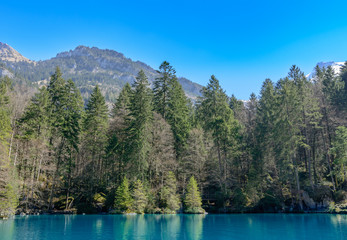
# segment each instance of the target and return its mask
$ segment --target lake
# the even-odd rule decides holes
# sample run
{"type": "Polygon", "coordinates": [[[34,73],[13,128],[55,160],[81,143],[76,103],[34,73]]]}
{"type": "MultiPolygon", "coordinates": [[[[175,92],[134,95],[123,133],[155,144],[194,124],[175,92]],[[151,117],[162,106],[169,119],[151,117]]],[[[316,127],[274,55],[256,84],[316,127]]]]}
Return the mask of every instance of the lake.
{"type": "Polygon", "coordinates": [[[316,240],[320,239],[328,240],[347,239],[347,215],[313,214],[241,214],[218,215],[211,214],[207,215],[139,215],[135,216],[115,215],[53,215],[31,216],[16,217],[8,220],[0,220],[0,240],[63,240],[86,240],[91,239],[95,240],[100,239],[106,240],[110,239],[114,240],[153,239],[168,239],[217,240],[231,239],[236,240],[241,239],[292,240],[303,239],[316,240]]]}

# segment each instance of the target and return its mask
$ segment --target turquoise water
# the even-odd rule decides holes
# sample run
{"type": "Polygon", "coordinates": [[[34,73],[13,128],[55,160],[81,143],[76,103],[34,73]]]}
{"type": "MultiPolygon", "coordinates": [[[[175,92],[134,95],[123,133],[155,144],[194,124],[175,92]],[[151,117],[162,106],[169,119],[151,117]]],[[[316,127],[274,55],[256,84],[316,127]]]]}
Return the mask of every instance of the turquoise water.
{"type": "Polygon", "coordinates": [[[288,215],[280,214],[251,214],[217,215],[210,214],[205,216],[201,215],[145,215],[133,216],[111,215],[77,215],[33,216],[17,217],[4,221],[0,220],[0,239],[3,240],[67,240],[110,239],[114,240],[153,239],[190,239],[198,240],[202,239],[206,240],[243,239],[289,240],[304,239],[315,240],[322,239],[326,240],[347,239],[347,215],[309,214],[288,215]]]}

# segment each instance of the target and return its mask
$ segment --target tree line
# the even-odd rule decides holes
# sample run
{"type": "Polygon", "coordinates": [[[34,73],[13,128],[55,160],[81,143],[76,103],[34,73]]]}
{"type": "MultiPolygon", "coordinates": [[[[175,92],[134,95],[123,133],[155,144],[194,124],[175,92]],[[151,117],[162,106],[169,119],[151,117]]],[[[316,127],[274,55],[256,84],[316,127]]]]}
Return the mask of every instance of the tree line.
{"type": "Polygon", "coordinates": [[[233,96],[229,97],[221,87],[217,78],[212,75],[206,87],[202,88],[201,95],[194,103],[188,99],[177,79],[175,69],[167,62],[163,62],[159,68],[160,77],[150,85],[144,72],[140,71],[133,85],[125,84],[110,112],[99,87],[95,86],[89,100],[84,104],[80,93],[73,81],[64,79],[58,67],[46,87],[42,87],[26,104],[18,104],[19,98],[8,77],[0,80],[0,211],[2,215],[14,213],[16,209],[25,212],[64,210],[75,210],[80,213],[93,213],[101,211],[151,213],[172,213],[182,210],[189,213],[202,213],[204,208],[209,211],[222,212],[245,211],[280,211],[313,209],[308,200],[314,201],[316,208],[328,200],[337,202],[347,198],[346,186],[347,140],[347,62],[338,76],[331,67],[320,69],[317,65],[314,79],[307,79],[302,71],[296,66],[292,66],[287,76],[274,83],[269,79],[264,80],[259,97],[252,93],[248,101],[241,101],[233,96]]]}

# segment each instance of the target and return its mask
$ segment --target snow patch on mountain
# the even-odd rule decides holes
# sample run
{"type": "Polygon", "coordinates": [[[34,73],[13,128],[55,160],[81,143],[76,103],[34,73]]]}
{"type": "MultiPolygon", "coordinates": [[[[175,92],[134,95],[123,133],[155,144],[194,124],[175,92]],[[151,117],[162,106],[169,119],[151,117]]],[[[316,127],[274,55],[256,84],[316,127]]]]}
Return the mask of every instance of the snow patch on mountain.
{"type": "MultiPolygon", "coordinates": [[[[320,62],[316,64],[321,68],[326,68],[330,66],[331,66],[334,71],[335,75],[338,75],[341,71],[342,66],[343,68],[344,62],[337,62],[331,61],[329,62],[320,62]]],[[[307,78],[313,80],[315,78],[316,74],[315,68],[314,67],[310,74],[309,72],[309,74],[306,75],[307,78]]]]}

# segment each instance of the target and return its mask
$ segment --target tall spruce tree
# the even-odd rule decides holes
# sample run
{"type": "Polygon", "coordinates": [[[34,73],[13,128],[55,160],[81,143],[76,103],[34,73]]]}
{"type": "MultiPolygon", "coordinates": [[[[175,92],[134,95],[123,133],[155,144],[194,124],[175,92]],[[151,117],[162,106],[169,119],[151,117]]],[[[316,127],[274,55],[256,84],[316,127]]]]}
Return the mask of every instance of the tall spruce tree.
{"type": "Polygon", "coordinates": [[[175,73],[177,72],[174,69],[168,62],[165,61],[160,65],[158,73],[160,74],[160,77],[155,80],[153,84],[154,84],[153,88],[154,96],[153,101],[154,99],[154,109],[166,119],[167,118],[169,97],[168,96],[171,83],[172,79],[176,79],[175,73]]]}
{"type": "Polygon", "coordinates": [[[346,171],[347,159],[347,128],[343,126],[341,126],[337,128],[335,138],[332,144],[332,148],[330,149],[329,153],[334,156],[333,168],[336,179],[337,186],[336,186],[338,189],[342,187],[341,185],[345,182],[347,170],[346,171]]]}
{"type": "Polygon", "coordinates": [[[132,94],[132,90],[130,84],[126,83],[122,89],[113,107],[112,111],[110,124],[108,132],[108,141],[106,149],[107,159],[107,165],[110,172],[108,174],[111,181],[120,183],[124,175],[124,171],[127,160],[126,153],[128,146],[128,142],[127,140],[129,136],[127,131],[129,127],[129,122],[128,120],[130,112],[130,99],[132,94]]]}
{"type": "Polygon", "coordinates": [[[176,178],[173,172],[169,171],[166,177],[164,185],[160,191],[160,203],[159,205],[161,206],[164,213],[176,213],[176,212],[180,207],[180,201],[179,197],[177,193],[177,183],[176,178]]]}
{"type": "Polygon", "coordinates": [[[108,109],[106,104],[105,99],[100,90],[98,86],[96,86],[93,91],[89,100],[86,107],[85,116],[83,124],[83,145],[84,155],[82,164],[84,173],[83,183],[87,185],[89,190],[87,195],[91,197],[95,194],[96,188],[105,182],[104,175],[106,166],[103,160],[105,153],[105,149],[107,141],[108,115],[108,109]]]}
{"type": "Polygon", "coordinates": [[[140,213],[140,214],[144,213],[147,205],[148,199],[143,185],[141,181],[140,180],[136,180],[134,184],[133,194],[133,207],[132,207],[135,211],[136,213],[140,213]]]}
{"type": "Polygon", "coordinates": [[[145,174],[148,169],[148,158],[150,150],[151,127],[153,119],[152,104],[152,93],[145,73],[141,70],[138,74],[137,78],[133,85],[134,90],[133,91],[130,102],[131,102],[130,109],[129,120],[129,127],[127,130],[129,136],[127,140],[129,146],[127,150],[128,161],[130,161],[130,171],[132,176],[135,177],[136,176],[143,180],[145,178],[145,174]]]}
{"type": "Polygon", "coordinates": [[[192,176],[189,181],[188,186],[187,184],[187,189],[184,201],[185,207],[185,212],[188,213],[202,213],[206,212],[202,209],[202,201],[196,180],[195,180],[194,176],[192,176]]]}
{"type": "Polygon", "coordinates": [[[230,185],[230,178],[228,178],[231,168],[231,148],[237,149],[238,145],[237,139],[238,137],[239,125],[237,121],[234,117],[233,112],[230,108],[228,102],[228,98],[224,91],[221,87],[217,78],[213,74],[207,86],[202,89],[202,96],[198,104],[198,110],[199,118],[205,131],[210,132],[213,137],[217,154],[219,174],[219,183],[224,199],[226,196],[227,190],[230,185]]]}
{"type": "Polygon", "coordinates": [[[122,213],[130,212],[132,206],[133,200],[130,193],[129,187],[129,183],[126,177],[124,177],[122,183],[118,186],[115,197],[115,201],[114,205],[115,209],[116,209],[122,213]]]}
{"type": "Polygon", "coordinates": [[[177,159],[180,159],[181,155],[184,150],[186,146],[188,136],[190,127],[189,120],[189,115],[188,102],[182,87],[178,81],[176,77],[171,79],[168,94],[168,102],[167,119],[172,129],[175,139],[175,148],[177,156],[177,159]]]}
{"type": "MultiPolygon", "coordinates": [[[[78,150],[79,140],[79,136],[81,129],[81,120],[83,112],[83,104],[81,95],[79,91],[71,80],[66,81],[62,78],[62,74],[58,66],[51,78],[48,88],[51,103],[50,108],[50,118],[52,133],[49,141],[53,148],[56,161],[56,170],[53,178],[53,182],[50,195],[49,206],[52,206],[52,202],[54,195],[57,182],[59,175],[63,176],[64,182],[63,182],[66,188],[66,199],[68,199],[71,185],[71,176],[73,165],[73,160],[78,150]]],[[[68,201],[66,201],[66,208],[68,208],[68,201]]]]}

